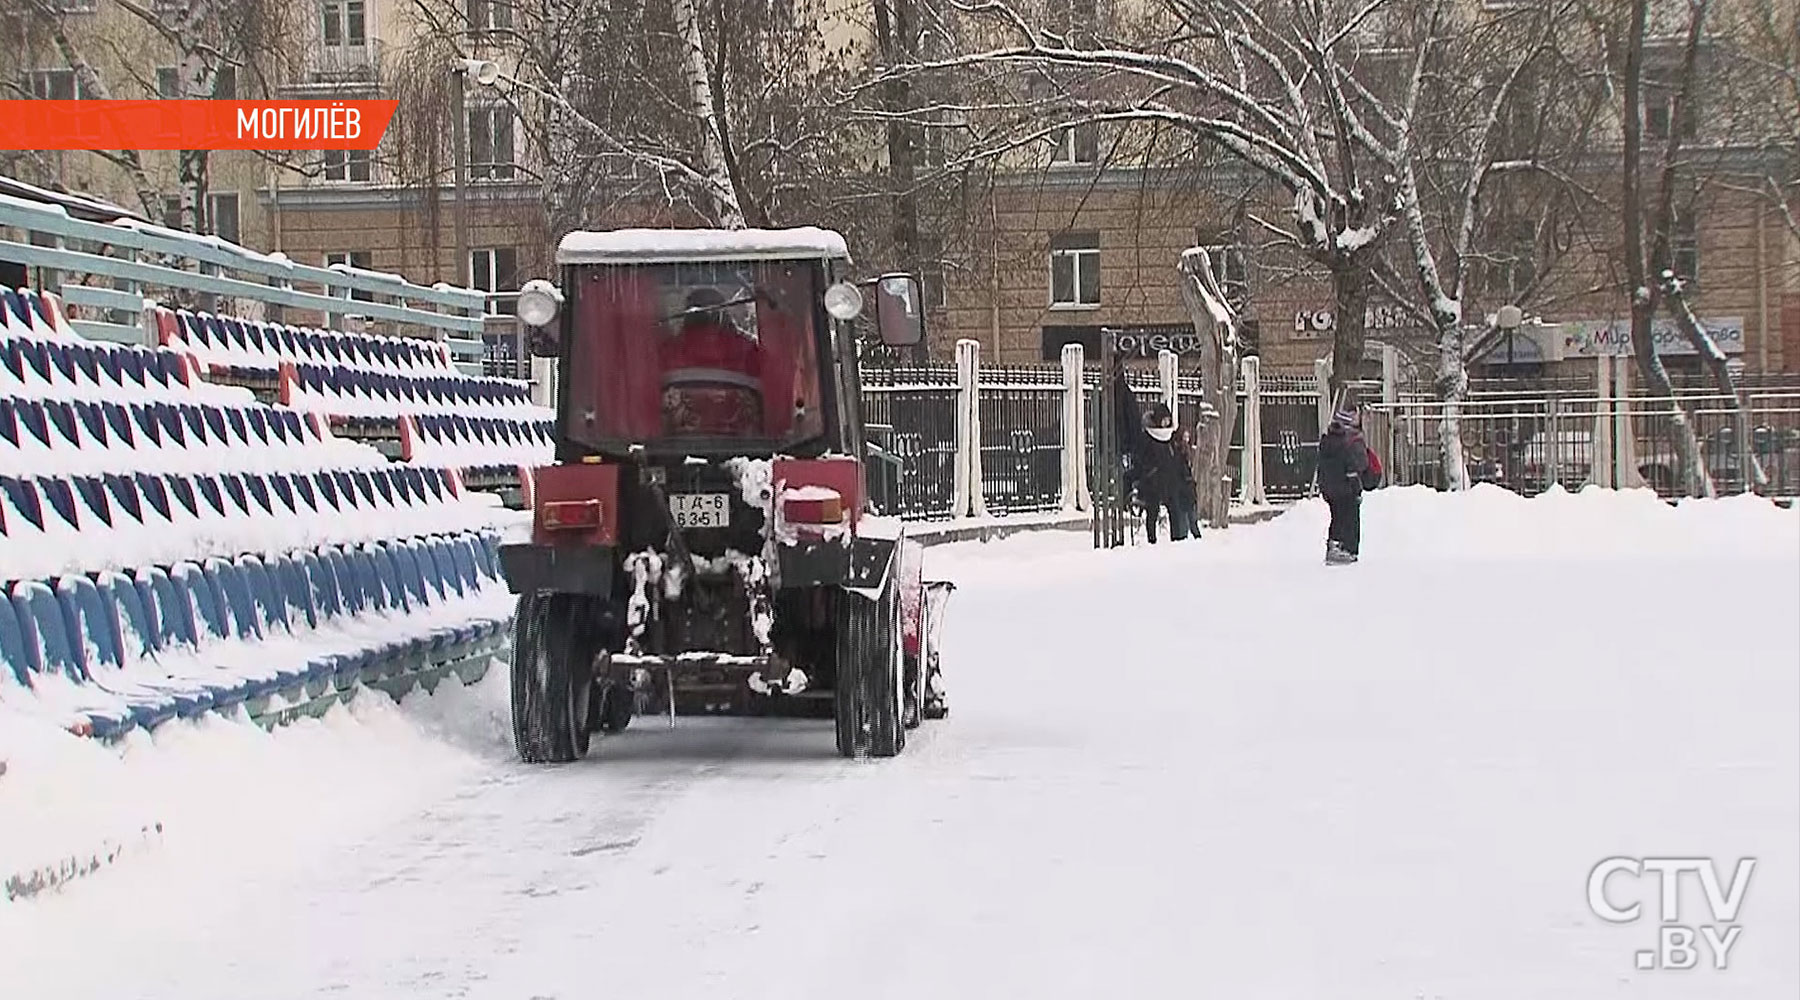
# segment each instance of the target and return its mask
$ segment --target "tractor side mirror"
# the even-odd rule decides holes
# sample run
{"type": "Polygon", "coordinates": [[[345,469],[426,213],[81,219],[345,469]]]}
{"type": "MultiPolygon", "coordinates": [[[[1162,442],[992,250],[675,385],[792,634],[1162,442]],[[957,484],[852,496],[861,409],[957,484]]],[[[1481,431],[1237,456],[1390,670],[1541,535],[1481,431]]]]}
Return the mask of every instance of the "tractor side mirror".
{"type": "Polygon", "coordinates": [[[876,280],[876,323],[880,340],[885,346],[898,348],[914,346],[922,342],[924,335],[924,318],[923,301],[918,280],[913,275],[896,273],[883,276],[876,280]]]}

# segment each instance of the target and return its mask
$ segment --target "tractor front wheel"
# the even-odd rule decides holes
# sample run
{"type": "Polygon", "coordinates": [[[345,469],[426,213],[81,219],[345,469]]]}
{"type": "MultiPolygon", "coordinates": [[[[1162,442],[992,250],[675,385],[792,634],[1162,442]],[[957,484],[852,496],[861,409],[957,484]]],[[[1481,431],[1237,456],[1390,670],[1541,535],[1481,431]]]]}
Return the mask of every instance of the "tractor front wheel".
{"type": "Polygon", "coordinates": [[[566,763],[585,757],[589,748],[594,659],[601,647],[592,597],[553,593],[521,595],[515,617],[511,685],[511,702],[515,749],[525,763],[566,763]]]}

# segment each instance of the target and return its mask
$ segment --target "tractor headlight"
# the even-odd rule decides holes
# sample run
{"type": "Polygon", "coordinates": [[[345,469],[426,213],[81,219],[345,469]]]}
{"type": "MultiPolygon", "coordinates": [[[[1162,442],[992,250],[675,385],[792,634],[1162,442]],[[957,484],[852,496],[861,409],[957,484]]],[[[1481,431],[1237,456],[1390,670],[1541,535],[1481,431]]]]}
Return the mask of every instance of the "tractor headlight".
{"type": "Polygon", "coordinates": [[[550,282],[543,279],[534,279],[525,283],[519,291],[516,305],[518,318],[529,326],[547,326],[555,319],[563,300],[562,293],[550,282]]]}
{"type": "Polygon", "coordinates": [[[863,307],[863,296],[856,286],[848,282],[839,282],[827,288],[824,295],[824,304],[829,314],[838,320],[849,321],[860,315],[863,307]]]}

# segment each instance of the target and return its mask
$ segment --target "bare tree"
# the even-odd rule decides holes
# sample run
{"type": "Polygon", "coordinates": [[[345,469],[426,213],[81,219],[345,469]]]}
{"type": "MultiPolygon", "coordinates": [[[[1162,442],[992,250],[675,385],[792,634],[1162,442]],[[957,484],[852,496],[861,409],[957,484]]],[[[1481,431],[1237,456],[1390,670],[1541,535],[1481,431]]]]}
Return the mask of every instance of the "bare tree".
{"type": "MultiPolygon", "coordinates": [[[[1332,377],[1339,384],[1354,377],[1362,360],[1365,320],[1379,248],[1400,218],[1396,164],[1409,157],[1415,141],[1412,118],[1422,80],[1416,71],[1393,84],[1386,58],[1372,72],[1358,68],[1355,56],[1383,2],[1353,4],[1308,0],[1275,9],[1241,0],[1161,0],[1142,19],[1105,26],[1057,25],[1023,0],[943,0],[930,6],[931,30],[954,41],[951,54],[892,68],[864,85],[872,90],[899,78],[955,78],[966,102],[949,108],[915,108],[914,120],[934,109],[967,114],[978,135],[966,157],[1005,158],[1075,128],[1140,126],[1180,131],[1230,155],[1277,184],[1292,201],[1287,222],[1257,217],[1255,223],[1324,271],[1331,280],[1337,316],[1332,377]]],[[[1417,40],[1402,33],[1388,48],[1417,40]]]]}
{"type": "Polygon", "coordinates": [[[458,59],[498,53],[503,75],[491,98],[509,105],[527,151],[516,168],[518,179],[537,184],[543,192],[539,220],[550,241],[568,230],[620,221],[684,221],[726,227],[771,225],[790,218],[816,222],[820,190],[841,183],[856,139],[830,121],[830,103],[846,71],[843,54],[829,50],[819,26],[829,12],[825,0],[743,5],[724,0],[653,0],[640,4],[592,4],[579,0],[525,0],[513,7],[509,26],[470,26],[464,7],[439,0],[410,0],[408,14],[421,26],[394,74],[404,123],[394,141],[395,172],[409,185],[437,191],[447,163],[448,65],[458,59]]]}
{"type": "MultiPolygon", "coordinates": [[[[1676,394],[1653,340],[1653,319],[1667,291],[1663,275],[1673,275],[1671,245],[1674,197],[1684,130],[1679,125],[1679,112],[1693,100],[1694,65],[1701,42],[1709,0],[1691,0],[1682,54],[1681,78],[1672,104],[1672,123],[1657,169],[1656,187],[1649,187],[1645,174],[1645,52],[1650,0],[1630,0],[1623,58],[1623,173],[1622,218],[1626,275],[1630,293],[1630,333],[1634,359],[1654,395],[1671,401],[1675,446],[1684,494],[1711,496],[1715,489],[1700,460],[1700,448],[1692,417],[1676,394]]],[[[1689,335],[1698,334],[1700,350],[1718,355],[1717,345],[1694,323],[1689,335]]]]}
{"type": "MultiPolygon", "coordinates": [[[[221,93],[220,82],[229,70],[231,80],[270,89],[269,84],[286,76],[285,61],[293,56],[294,6],[284,0],[171,0],[150,4],[136,0],[109,0],[154,33],[161,44],[147,49],[151,54],[169,53],[174,63],[173,88],[158,95],[185,100],[238,96],[236,92],[221,93]]],[[[211,150],[183,150],[178,153],[174,199],[180,208],[172,220],[164,210],[165,192],[152,179],[143,156],[136,150],[94,151],[125,172],[147,216],[192,231],[204,230],[211,221],[206,216],[211,150]]],[[[77,81],[78,93],[92,99],[109,100],[116,95],[77,33],[72,30],[64,5],[53,0],[0,0],[0,9],[41,28],[77,81]]],[[[127,82],[161,90],[158,69],[125,57],[116,69],[127,82]]],[[[137,52],[103,36],[84,40],[105,47],[113,54],[136,56],[137,52]]]]}

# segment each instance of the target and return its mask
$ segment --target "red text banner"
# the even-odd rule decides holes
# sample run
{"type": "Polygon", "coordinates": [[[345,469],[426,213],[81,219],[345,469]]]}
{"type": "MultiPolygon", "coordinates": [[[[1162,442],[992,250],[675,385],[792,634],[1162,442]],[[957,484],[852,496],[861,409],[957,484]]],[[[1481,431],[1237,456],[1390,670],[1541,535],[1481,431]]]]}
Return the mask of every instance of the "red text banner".
{"type": "Polygon", "coordinates": [[[86,149],[181,150],[371,150],[377,146],[399,104],[393,100],[274,101],[164,100],[78,101],[14,100],[0,102],[0,119],[10,124],[0,142],[0,149],[64,150],[86,149]]]}

